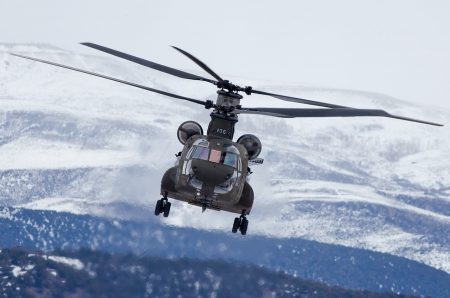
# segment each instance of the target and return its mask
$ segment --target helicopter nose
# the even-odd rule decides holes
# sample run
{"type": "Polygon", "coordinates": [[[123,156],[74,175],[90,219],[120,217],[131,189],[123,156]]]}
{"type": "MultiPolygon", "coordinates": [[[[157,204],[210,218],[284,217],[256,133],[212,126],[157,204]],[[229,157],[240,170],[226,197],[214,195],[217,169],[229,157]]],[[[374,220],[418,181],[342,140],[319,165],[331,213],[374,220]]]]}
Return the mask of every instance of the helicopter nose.
{"type": "Polygon", "coordinates": [[[192,169],[195,174],[196,178],[204,183],[212,184],[217,185],[223,183],[229,179],[230,179],[234,172],[233,168],[216,163],[200,160],[196,160],[192,162],[192,169]]]}

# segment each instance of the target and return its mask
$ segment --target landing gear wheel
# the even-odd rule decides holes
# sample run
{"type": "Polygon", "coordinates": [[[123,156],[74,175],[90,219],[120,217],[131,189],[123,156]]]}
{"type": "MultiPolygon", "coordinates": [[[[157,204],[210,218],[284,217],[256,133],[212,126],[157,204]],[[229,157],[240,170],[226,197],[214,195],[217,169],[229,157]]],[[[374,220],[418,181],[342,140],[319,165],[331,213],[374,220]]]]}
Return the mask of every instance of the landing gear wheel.
{"type": "Polygon", "coordinates": [[[240,231],[242,235],[246,235],[247,230],[249,221],[248,221],[246,217],[243,217],[242,220],[240,227],[240,231]]]}
{"type": "Polygon", "coordinates": [[[233,224],[232,233],[237,233],[238,228],[239,230],[240,224],[240,218],[237,217],[237,219],[236,217],[233,224]]]}
{"type": "Polygon", "coordinates": [[[160,214],[163,207],[163,200],[161,199],[159,200],[158,200],[155,207],[155,212],[153,213],[157,216],[159,216],[159,214],[160,214]]]}
{"type": "Polygon", "coordinates": [[[164,212],[163,216],[166,217],[168,217],[170,212],[171,203],[167,201],[166,202],[164,206],[164,211],[162,212],[164,212]]]}

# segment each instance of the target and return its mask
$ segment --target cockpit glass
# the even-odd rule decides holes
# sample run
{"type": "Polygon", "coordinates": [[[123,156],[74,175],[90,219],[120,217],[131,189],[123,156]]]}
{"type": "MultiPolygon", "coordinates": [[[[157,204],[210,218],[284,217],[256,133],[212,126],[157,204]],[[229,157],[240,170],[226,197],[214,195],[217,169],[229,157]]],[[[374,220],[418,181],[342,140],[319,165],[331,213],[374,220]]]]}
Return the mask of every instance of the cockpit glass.
{"type": "Polygon", "coordinates": [[[230,145],[232,146],[227,146],[225,150],[227,152],[233,153],[237,155],[239,155],[239,153],[238,149],[234,146],[230,145]]]}
{"type": "Polygon", "coordinates": [[[208,148],[200,147],[196,147],[192,156],[192,158],[200,159],[204,160],[208,160],[209,150],[208,148]]]}
{"type": "MultiPolygon", "coordinates": [[[[240,171],[240,159],[238,154],[228,152],[224,152],[217,150],[207,148],[198,146],[194,146],[191,150],[187,155],[187,159],[198,159],[216,163],[221,164],[235,168],[238,168],[240,171]],[[191,156],[188,155],[192,152],[191,156]]],[[[231,148],[233,147],[228,147],[231,148]]]]}
{"type": "Polygon", "coordinates": [[[237,166],[237,156],[235,154],[229,153],[227,152],[224,158],[223,164],[228,166],[235,167],[237,166]]]}
{"type": "Polygon", "coordinates": [[[221,158],[221,151],[211,149],[211,152],[209,160],[211,162],[219,163],[221,158]]]}

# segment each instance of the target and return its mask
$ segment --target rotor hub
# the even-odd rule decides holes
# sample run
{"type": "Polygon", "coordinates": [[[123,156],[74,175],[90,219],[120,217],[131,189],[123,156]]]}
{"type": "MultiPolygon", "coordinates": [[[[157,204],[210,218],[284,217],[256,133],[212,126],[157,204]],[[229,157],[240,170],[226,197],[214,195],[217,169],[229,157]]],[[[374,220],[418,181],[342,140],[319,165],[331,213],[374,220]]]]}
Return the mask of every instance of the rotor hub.
{"type": "Polygon", "coordinates": [[[232,111],[238,106],[240,105],[240,101],[243,97],[239,94],[232,92],[227,92],[223,90],[218,90],[217,92],[218,96],[216,102],[217,108],[227,114],[232,111]]]}
{"type": "Polygon", "coordinates": [[[221,82],[217,82],[216,85],[219,88],[223,90],[224,89],[228,90],[230,92],[237,92],[242,91],[246,93],[247,95],[251,95],[252,91],[252,87],[250,86],[242,87],[238,86],[227,80],[225,80],[221,82]]]}

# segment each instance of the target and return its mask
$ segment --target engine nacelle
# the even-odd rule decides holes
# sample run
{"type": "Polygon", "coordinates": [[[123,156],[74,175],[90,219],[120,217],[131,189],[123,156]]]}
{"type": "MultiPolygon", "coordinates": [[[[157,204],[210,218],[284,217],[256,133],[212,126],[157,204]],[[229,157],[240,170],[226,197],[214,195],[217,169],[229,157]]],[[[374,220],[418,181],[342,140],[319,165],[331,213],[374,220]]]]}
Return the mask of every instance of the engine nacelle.
{"type": "Polygon", "coordinates": [[[195,135],[203,135],[203,130],[200,124],[194,121],[186,121],[180,125],[177,131],[177,136],[179,141],[184,145],[189,138],[195,135]]]}
{"type": "Polygon", "coordinates": [[[262,144],[260,140],[255,135],[249,134],[245,134],[238,139],[237,142],[238,143],[245,147],[247,151],[249,160],[252,160],[258,157],[261,152],[262,148],[262,144]]]}

